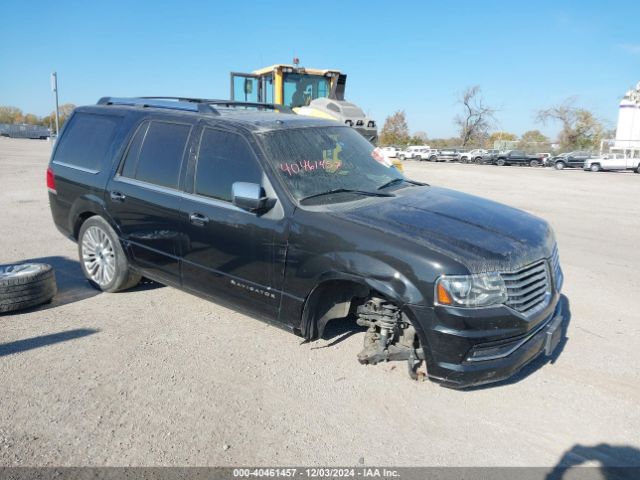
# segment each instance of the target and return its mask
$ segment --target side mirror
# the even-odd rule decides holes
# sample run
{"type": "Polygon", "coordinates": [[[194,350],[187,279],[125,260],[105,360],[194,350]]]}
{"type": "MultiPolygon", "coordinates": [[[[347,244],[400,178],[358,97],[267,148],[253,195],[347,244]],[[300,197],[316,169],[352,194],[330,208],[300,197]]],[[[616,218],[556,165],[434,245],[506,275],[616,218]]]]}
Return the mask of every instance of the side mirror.
{"type": "Polygon", "coordinates": [[[275,204],[275,200],[266,197],[264,190],[259,184],[244,182],[234,182],[232,186],[232,200],[233,204],[242,209],[252,212],[260,212],[268,210],[275,204]]]}

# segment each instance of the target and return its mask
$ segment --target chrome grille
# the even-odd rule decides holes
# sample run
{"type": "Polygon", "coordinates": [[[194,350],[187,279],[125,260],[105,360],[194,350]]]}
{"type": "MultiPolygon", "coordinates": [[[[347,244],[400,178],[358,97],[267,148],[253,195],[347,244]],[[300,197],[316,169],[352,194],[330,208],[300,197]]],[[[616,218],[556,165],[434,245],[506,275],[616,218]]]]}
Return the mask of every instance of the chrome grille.
{"type": "Polygon", "coordinates": [[[551,268],[553,279],[554,287],[556,291],[560,291],[562,286],[563,280],[563,274],[560,266],[559,255],[558,249],[556,244],[553,250],[550,262],[551,262],[551,268]]]}
{"type": "Polygon", "coordinates": [[[545,260],[542,260],[521,269],[516,272],[502,273],[502,277],[505,283],[508,297],[506,305],[526,315],[530,315],[545,307],[549,301],[551,289],[551,282],[549,276],[549,269],[545,260]]]}

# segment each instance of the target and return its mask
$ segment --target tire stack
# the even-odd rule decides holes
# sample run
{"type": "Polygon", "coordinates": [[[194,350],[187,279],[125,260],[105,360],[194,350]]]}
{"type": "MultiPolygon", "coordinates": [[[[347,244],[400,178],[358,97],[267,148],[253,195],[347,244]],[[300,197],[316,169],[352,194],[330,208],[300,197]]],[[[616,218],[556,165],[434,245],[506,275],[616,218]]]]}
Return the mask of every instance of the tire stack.
{"type": "Polygon", "coordinates": [[[54,271],[50,265],[38,263],[25,263],[12,265],[0,265],[0,313],[4,313],[33,307],[50,301],[57,292],[57,288],[54,271]]]}

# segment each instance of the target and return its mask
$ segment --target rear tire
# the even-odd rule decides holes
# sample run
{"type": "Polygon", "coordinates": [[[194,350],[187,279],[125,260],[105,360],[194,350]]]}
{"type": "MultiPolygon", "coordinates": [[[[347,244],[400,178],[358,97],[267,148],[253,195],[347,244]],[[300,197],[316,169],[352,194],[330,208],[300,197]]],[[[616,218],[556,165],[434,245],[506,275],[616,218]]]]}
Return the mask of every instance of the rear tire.
{"type": "Polygon", "coordinates": [[[403,161],[405,160],[405,156],[404,155],[400,155],[399,158],[402,162],[403,161]]]}
{"type": "Polygon", "coordinates": [[[599,172],[601,169],[601,165],[596,163],[591,165],[590,170],[593,172],[599,172]]]}
{"type": "Polygon", "coordinates": [[[539,164],[538,160],[534,160],[536,159],[532,160],[531,160],[529,164],[532,167],[538,167],[539,165],[539,164]]]}
{"type": "Polygon", "coordinates": [[[496,165],[499,166],[504,166],[506,165],[506,161],[503,159],[497,159],[496,161],[496,165]]]}
{"type": "Polygon", "coordinates": [[[554,168],[558,170],[563,170],[566,166],[564,162],[560,161],[561,162],[557,162],[554,164],[554,168]]]}
{"type": "Polygon", "coordinates": [[[99,216],[92,216],[81,225],[78,240],[78,248],[80,263],[85,276],[93,287],[99,290],[112,293],[131,288],[138,284],[141,278],[139,274],[130,271],[128,261],[116,233],[106,220],[99,216]]]}
{"type": "Polygon", "coordinates": [[[0,313],[30,308],[50,301],[57,292],[57,287],[53,269],[50,265],[35,263],[26,263],[14,265],[0,266],[0,313]]]}
{"type": "Polygon", "coordinates": [[[422,157],[419,155],[417,155],[414,157],[416,161],[422,161],[422,157]]]}

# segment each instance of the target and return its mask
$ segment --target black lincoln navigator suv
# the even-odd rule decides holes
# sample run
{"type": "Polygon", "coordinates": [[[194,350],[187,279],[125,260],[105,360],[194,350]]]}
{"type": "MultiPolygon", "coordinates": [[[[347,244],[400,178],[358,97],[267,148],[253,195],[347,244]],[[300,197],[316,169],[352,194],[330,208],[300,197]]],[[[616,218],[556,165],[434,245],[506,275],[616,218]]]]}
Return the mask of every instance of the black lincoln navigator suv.
{"type": "Polygon", "coordinates": [[[109,293],[133,287],[143,276],[223,303],[288,329],[308,339],[318,338],[330,320],[350,319],[367,328],[364,347],[358,358],[361,363],[404,360],[412,377],[424,360],[429,378],[450,387],[465,387],[505,379],[541,353],[551,354],[559,341],[563,317],[559,300],[563,278],[553,231],[544,220],[515,209],[477,197],[405,179],[371,144],[351,128],[331,121],[298,116],[269,105],[195,99],[147,98],[104,98],[96,105],[77,108],[65,126],[53,152],[46,177],[53,220],[62,233],[77,242],[82,270],[93,286],[109,293]]]}

